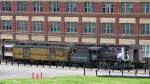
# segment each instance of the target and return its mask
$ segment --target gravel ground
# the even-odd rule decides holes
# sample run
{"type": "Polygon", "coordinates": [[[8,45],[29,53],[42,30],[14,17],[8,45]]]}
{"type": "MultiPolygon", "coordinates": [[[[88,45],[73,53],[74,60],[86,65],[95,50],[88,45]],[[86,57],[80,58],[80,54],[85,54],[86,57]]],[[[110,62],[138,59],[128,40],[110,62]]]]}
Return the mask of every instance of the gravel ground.
{"type": "MultiPolygon", "coordinates": [[[[44,69],[43,66],[38,66],[38,67],[35,65],[31,65],[33,66],[28,65],[24,66],[25,65],[21,64],[19,66],[16,64],[15,63],[12,67],[11,63],[8,63],[6,66],[5,62],[2,62],[0,65],[0,80],[5,79],[23,78],[32,78],[32,73],[35,72],[33,73],[38,73],[40,74],[42,72],[43,77],[50,77],[65,76],[83,76],[84,72],[84,69],[83,68],[79,68],[77,69],[73,67],[71,69],[68,67],[64,67],[64,70],[63,68],[58,66],[58,68],[54,67],[56,66],[51,66],[49,69],[49,66],[44,66],[44,69]]],[[[85,75],[90,76],[94,76],[96,75],[95,71],[97,70],[95,69],[87,69],[86,67],[85,71],[85,75]]],[[[138,76],[149,77],[149,73],[148,70],[146,74],[145,75],[144,70],[140,70],[139,69],[137,77],[138,76]]],[[[107,70],[108,71],[102,70],[101,69],[98,71],[98,75],[105,76],[109,75],[109,71],[107,70]]],[[[131,70],[130,72],[126,71],[124,71],[124,75],[127,76],[135,76],[135,70],[131,70]]],[[[119,71],[110,71],[111,73],[111,75],[120,76],[123,74],[119,71]]]]}

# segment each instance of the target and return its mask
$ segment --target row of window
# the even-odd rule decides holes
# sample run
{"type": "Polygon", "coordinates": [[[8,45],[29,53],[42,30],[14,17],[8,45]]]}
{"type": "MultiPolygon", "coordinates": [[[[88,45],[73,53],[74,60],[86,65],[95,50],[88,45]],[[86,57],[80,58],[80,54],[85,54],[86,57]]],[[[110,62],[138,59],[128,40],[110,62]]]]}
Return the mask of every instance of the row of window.
{"type": "MultiPolygon", "coordinates": [[[[101,29],[102,33],[107,34],[111,34],[113,33],[114,25],[113,23],[102,23],[101,25],[101,29]]],[[[122,23],[121,26],[121,33],[124,34],[133,34],[133,24],[129,23],[122,23]]],[[[84,25],[84,32],[87,33],[94,33],[96,28],[96,24],[94,23],[89,22],[85,22],[84,25]]],[[[75,22],[67,22],[66,29],[67,32],[77,32],[77,23],[75,22]]],[[[60,22],[51,22],[49,26],[49,31],[54,32],[60,32],[60,22]]],[[[25,21],[18,21],[17,23],[17,27],[20,32],[26,32],[27,30],[27,22],[25,21]]],[[[34,21],[36,22],[33,22],[33,31],[38,32],[42,32],[43,30],[43,26],[42,22],[38,21],[34,21]]],[[[150,24],[141,24],[141,34],[148,35],[150,35],[150,24]]],[[[3,30],[8,31],[12,29],[12,22],[10,21],[4,21],[6,20],[2,21],[3,30]]]]}
{"type": "MultiPolygon", "coordinates": [[[[121,12],[124,13],[132,13],[133,9],[133,5],[135,4],[128,2],[122,2],[121,5],[121,12]]],[[[114,4],[109,2],[107,3],[103,3],[102,7],[103,13],[113,13],[114,9],[114,4]]],[[[75,2],[67,2],[66,5],[66,11],[69,12],[77,12],[77,3],[75,2]]],[[[49,7],[46,8],[49,8],[50,11],[55,12],[59,12],[60,10],[60,3],[58,2],[49,2],[49,7]]],[[[85,2],[84,5],[84,12],[94,12],[95,6],[94,8],[95,4],[92,2],[85,2]]],[[[43,10],[43,6],[41,2],[37,1],[35,1],[32,6],[34,11],[38,12],[42,12],[43,10]]],[[[26,8],[27,3],[24,1],[21,1],[17,2],[17,11],[24,11],[28,8],[26,8]]],[[[150,13],[150,3],[148,2],[144,2],[146,3],[142,3],[141,9],[143,12],[144,13],[150,13]]],[[[11,2],[7,1],[3,1],[2,3],[2,7],[3,11],[11,11],[11,2]]]]}

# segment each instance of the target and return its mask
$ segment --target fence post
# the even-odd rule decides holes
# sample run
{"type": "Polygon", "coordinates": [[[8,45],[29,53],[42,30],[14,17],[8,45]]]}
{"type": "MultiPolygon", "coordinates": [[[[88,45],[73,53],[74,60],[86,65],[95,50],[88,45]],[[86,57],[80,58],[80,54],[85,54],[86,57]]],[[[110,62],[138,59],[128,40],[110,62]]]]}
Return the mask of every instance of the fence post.
{"type": "Polygon", "coordinates": [[[109,77],[110,75],[110,68],[109,70],[109,77]]]}
{"type": "Polygon", "coordinates": [[[44,60],[42,64],[43,66],[44,69],[44,60]]]}
{"type": "Polygon", "coordinates": [[[36,62],[36,67],[38,67],[38,62],[36,62]]]}
{"type": "Polygon", "coordinates": [[[150,69],[149,71],[149,78],[150,76],[150,69]]]}
{"type": "Polygon", "coordinates": [[[57,64],[55,64],[55,65],[57,69],[57,64]]]}
{"type": "Polygon", "coordinates": [[[30,66],[32,66],[32,61],[30,61],[30,66]]]}
{"type": "Polygon", "coordinates": [[[57,68],[57,60],[55,63],[55,67],[57,68]]]}
{"type": "Polygon", "coordinates": [[[91,63],[91,71],[93,66],[91,63]]]}
{"type": "Polygon", "coordinates": [[[145,75],[146,73],[146,63],[144,69],[145,75]]]}
{"type": "Polygon", "coordinates": [[[5,64],[7,65],[7,60],[6,58],[5,64]]]}
{"type": "Polygon", "coordinates": [[[49,62],[49,68],[51,68],[51,62],[49,62]]]}
{"type": "Polygon", "coordinates": [[[122,70],[122,78],[123,76],[123,68],[122,70]]]}
{"type": "Polygon", "coordinates": [[[136,76],[137,76],[138,70],[136,68],[135,75],[136,76]]]}
{"type": "Polygon", "coordinates": [[[0,61],[0,65],[2,63],[1,59],[0,61]]]}
{"type": "Polygon", "coordinates": [[[62,67],[64,70],[64,63],[62,67]]]}
{"type": "Polygon", "coordinates": [[[13,58],[12,60],[12,67],[13,65],[13,58]]]}
{"type": "Polygon", "coordinates": [[[85,66],[84,68],[84,77],[85,75],[85,66]]]}
{"type": "Polygon", "coordinates": [[[17,62],[17,63],[19,67],[19,62],[17,62]]]}
{"type": "Polygon", "coordinates": [[[97,73],[97,69],[96,72],[96,77],[98,74],[97,73]]]}

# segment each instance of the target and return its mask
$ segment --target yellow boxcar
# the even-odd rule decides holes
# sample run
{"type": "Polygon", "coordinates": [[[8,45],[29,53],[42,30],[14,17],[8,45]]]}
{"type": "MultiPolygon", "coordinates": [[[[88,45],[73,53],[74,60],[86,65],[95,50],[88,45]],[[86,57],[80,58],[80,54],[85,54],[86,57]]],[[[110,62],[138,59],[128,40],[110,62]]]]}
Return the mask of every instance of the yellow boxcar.
{"type": "Polygon", "coordinates": [[[23,48],[14,47],[13,50],[13,55],[15,59],[24,59],[23,54],[24,56],[23,48]]]}
{"type": "Polygon", "coordinates": [[[49,60],[49,49],[47,48],[31,48],[31,52],[30,57],[31,60],[49,60]]]}
{"type": "Polygon", "coordinates": [[[55,59],[56,57],[56,61],[68,61],[68,57],[69,49],[59,48],[57,49],[56,47],[55,52],[55,57],[56,55],[55,59]]]}

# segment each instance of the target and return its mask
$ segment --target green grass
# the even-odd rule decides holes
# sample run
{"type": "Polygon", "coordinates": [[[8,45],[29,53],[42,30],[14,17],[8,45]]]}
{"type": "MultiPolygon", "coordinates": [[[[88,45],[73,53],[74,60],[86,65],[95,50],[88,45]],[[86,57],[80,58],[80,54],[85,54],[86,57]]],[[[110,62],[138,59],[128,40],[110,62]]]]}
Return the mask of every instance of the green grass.
{"type": "Polygon", "coordinates": [[[150,84],[150,79],[146,78],[148,79],[144,78],[143,79],[137,78],[116,78],[106,77],[108,78],[104,77],[86,77],[88,76],[83,77],[79,76],[74,76],[76,77],[61,77],[47,78],[35,80],[29,79],[23,79],[7,80],[0,80],[0,84],[150,84]]]}

